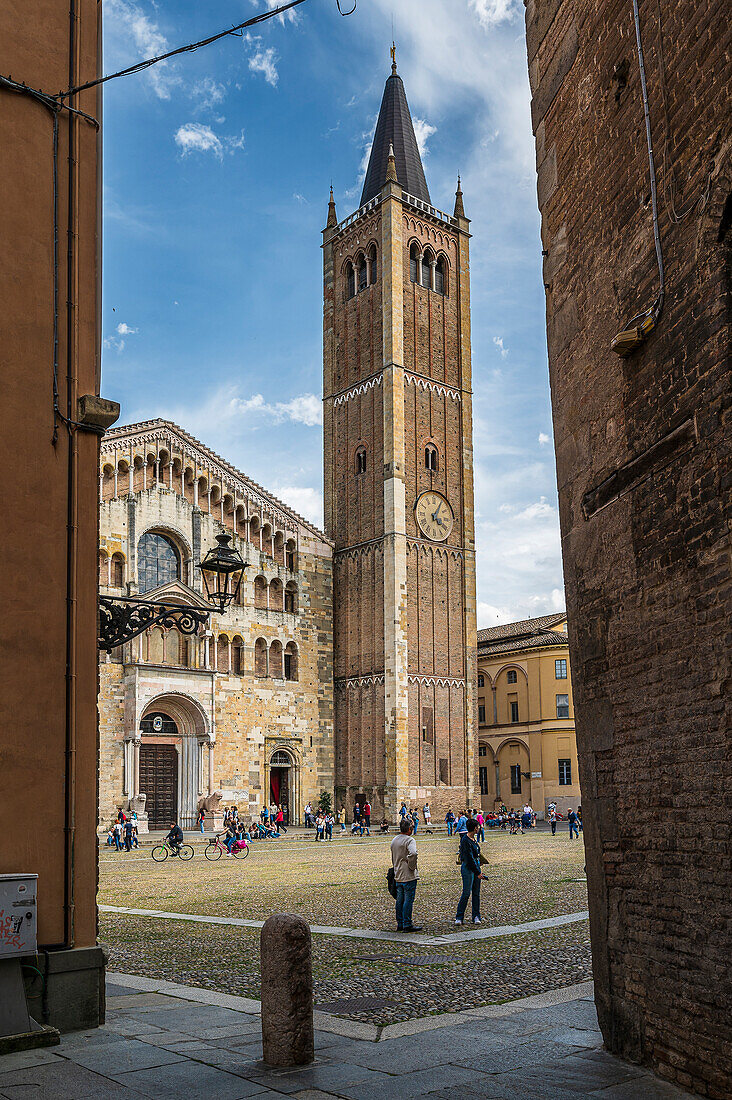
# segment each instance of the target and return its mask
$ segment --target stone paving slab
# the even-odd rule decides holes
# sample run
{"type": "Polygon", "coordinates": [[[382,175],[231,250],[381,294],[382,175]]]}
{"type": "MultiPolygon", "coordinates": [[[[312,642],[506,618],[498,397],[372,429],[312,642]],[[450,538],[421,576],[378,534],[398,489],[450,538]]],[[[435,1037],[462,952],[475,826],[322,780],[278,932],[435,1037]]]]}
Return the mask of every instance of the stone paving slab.
{"type": "MultiPolygon", "coordinates": [[[[342,927],[319,926],[314,924],[310,926],[312,934],[329,935],[352,939],[361,939],[426,946],[441,946],[464,943],[487,938],[497,938],[552,928],[587,920],[589,916],[589,910],[513,925],[488,927],[474,926],[468,931],[435,936],[412,935],[342,927]]],[[[216,925],[261,929],[264,922],[242,918],[172,912],[118,906],[98,905],[100,911],[111,913],[216,925]]]]}
{"type": "MultiPolygon", "coordinates": [[[[186,997],[173,997],[168,988],[131,993],[126,979],[114,977],[124,1007],[112,1011],[110,1022],[103,1029],[64,1036],[55,1051],[24,1052],[0,1059],[0,1099],[7,1100],[241,1100],[391,1100],[456,1100],[457,1096],[493,1100],[679,1100],[690,1095],[658,1079],[643,1068],[620,1061],[602,1050],[593,1004],[586,996],[586,985],[556,992],[489,1008],[492,1014],[458,1013],[441,1017],[439,1027],[416,1027],[388,1038],[389,1028],[368,1028],[368,1036],[356,1037],[320,1028],[316,1032],[316,1063],[305,1068],[271,1069],[262,1063],[257,1002],[230,997],[224,1007],[215,993],[207,1005],[203,989],[186,989],[186,997]],[[136,1026],[138,1035],[121,1034],[116,1028],[136,1026]],[[159,992],[166,1007],[149,995],[159,992]],[[140,1011],[135,1011],[135,996],[139,997],[140,1011]]],[[[338,1024],[354,1029],[352,1021],[338,1020],[338,1024]]]]}

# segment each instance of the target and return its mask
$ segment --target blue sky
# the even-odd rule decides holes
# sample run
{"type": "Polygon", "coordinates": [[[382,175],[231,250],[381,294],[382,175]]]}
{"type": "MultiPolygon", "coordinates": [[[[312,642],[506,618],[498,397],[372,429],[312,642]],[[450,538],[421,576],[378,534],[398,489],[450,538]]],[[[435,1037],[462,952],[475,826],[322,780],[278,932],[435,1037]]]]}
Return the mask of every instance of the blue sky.
{"type": "MultiPolygon", "coordinates": [[[[457,172],[461,172],[466,213],[472,220],[471,255],[479,627],[547,613],[564,607],[545,342],[541,255],[521,0],[359,0],[355,14],[342,19],[333,0],[306,0],[294,17],[271,20],[243,38],[232,38],[106,86],[104,109],[104,220],[103,394],[122,403],[122,423],[162,416],[171,418],[313,520],[322,523],[321,377],[322,277],[320,241],[332,179],[339,220],[357,208],[369,145],[390,63],[391,25],[433,202],[451,212],[457,172]]],[[[213,6],[186,0],[105,0],[105,72],[200,38],[274,4],[274,0],[229,0],[213,6]]]]}

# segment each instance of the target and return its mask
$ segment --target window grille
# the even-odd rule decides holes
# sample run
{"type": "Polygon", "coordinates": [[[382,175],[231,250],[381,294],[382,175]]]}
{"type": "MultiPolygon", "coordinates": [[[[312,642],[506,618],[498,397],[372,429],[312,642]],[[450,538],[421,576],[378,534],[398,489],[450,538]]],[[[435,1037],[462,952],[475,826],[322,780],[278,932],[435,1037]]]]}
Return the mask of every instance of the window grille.
{"type": "Polygon", "coordinates": [[[288,753],[282,750],[278,750],[273,755],[270,762],[270,766],[291,766],[292,761],[288,753]]]}
{"type": "Polygon", "coordinates": [[[566,659],[557,659],[555,662],[555,679],[567,679],[567,663],[566,659]]]}
{"type": "Polygon", "coordinates": [[[156,532],[146,532],[141,538],[138,544],[138,579],[139,591],[143,593],[179,579],[180,575],[180,561],[177,549],[171,540],[164,535],[156,532]]]}
{"type": "Polygon", "coordinates": [[[517,684],[517,672],[514,670],[509,670],[507,674],[507,684],[517,684]]]}
{"type": "Polygon", "coordinates": [[[571,785],[571,759],[559,759],[558,763],[559,785],[571,785]]]}

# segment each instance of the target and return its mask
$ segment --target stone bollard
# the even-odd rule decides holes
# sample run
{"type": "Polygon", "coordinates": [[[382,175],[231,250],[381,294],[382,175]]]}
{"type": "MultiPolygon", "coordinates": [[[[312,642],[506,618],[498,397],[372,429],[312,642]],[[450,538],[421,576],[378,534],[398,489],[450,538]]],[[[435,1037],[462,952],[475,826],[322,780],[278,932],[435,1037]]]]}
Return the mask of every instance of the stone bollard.
{"type": "Polygon", "coordinates": [[[314,1060],[313,990],[311,933],[307,922],[298,914],[276,914],[267,919],[261,931],[261,1017],[264,1061],[271,1066],[305,1065],[314,1060]]]}

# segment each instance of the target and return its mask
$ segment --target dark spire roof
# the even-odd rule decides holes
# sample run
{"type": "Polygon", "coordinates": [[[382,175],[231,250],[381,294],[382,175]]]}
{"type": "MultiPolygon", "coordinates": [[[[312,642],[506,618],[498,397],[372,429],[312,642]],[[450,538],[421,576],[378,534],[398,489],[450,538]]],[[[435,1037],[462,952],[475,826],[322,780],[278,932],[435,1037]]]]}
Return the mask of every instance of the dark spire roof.
{"type": "Polygon", "coordinates": [[[393,145],[398,184],[409,194],[427,203],[431,202],[402,79],[396,74],[396,63],[392,67],[392,75],[387,79],[376,128],[361,199],[362,206],[381,191],[386,181],[390,145],[393,145]]]}

